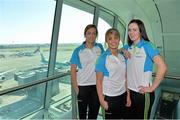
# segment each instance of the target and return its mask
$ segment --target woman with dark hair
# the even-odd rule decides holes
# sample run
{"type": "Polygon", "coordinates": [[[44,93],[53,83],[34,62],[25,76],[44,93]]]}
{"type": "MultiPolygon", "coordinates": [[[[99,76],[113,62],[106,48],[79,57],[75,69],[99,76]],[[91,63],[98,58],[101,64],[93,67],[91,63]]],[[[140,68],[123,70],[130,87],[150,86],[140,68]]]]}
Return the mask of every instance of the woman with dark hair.
{"type": "Polygon", "coordinates": [[[103,46],[99,43],[96,43],[95,41],[98,34],[98,31],[96,26],[92,24],[88,25],[87,25],[84,31],[85,41],[80,46],[75,49],[73,53],[70,61],[71,65],[71,81],[74,89],[77,95],[78,102],[79,118],[82,119],[96,119],[98,114],[100,105],[96,89],[96,81],[95,66],[97,58],[101,55],[100,54],[104,52],[103,46]],[[77,69],[78,67],[78,71],[77,69]]]}
{"type": "Polygon", "coordinates": [[[131,107],[129,113],[129,117],[137,119],[146,119],[150,118],[151,107],[152,107],[154,100],[154,92],[155,90],[159,85],[162,79],[163,79],[167,69],[167,67],[164,61],[160,55],[158,50],[150,41],[147,35],[144,24],[141,20],[137,19],[134,19],[129,22],[128,27],[128,44],[124,46],[124,49],[128,50],[131,54],[131,58],[127,60],[127,71],[128,89],[130,90],[131,102],[132,102],[131,107]],[[157,65],[156,76],[155,78],[152,82],[152,78],[153,64],[157,65]]]}

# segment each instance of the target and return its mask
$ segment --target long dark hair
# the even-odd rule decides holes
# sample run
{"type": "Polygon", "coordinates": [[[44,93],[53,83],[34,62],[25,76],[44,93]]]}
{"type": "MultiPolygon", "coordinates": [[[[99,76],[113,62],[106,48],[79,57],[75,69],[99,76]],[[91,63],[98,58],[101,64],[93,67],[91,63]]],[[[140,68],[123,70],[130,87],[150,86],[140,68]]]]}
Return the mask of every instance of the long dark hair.
{"type": "MultiPolygon", "coordinates": [[[[147,35],[146,30],[144,24],[141,20],[138,19],[134,19],[130,21],[128,25],[128,26],[132,23],[136,23],[137,24],[142,38],[146,41],[150,41],[147,35]]],[[[130,38],[128,34],[128,44],[131,45],[132,45],[133,42],[130,38]]]]}
{"type": "MultiPolygon", "coordinates": [[[[84,38],[85,36],[87,31],[91,28],[95,28],[96,32],[96,38],[98,35],[98,31],[96,25],[92,24],[89,24],[89,26],[88,24],[84,30],[84,38]]],[[[84,40],[83,45],[85,42],[84,40]]]]}

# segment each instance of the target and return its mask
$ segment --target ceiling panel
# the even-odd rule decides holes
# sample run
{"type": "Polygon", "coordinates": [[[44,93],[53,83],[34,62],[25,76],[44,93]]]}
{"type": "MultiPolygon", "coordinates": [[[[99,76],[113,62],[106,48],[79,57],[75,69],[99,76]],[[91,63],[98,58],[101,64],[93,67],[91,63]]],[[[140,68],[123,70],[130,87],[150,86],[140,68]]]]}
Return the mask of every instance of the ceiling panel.
{"type": "Polygon", "coordinates": [[[155,0],[155,2],[157,5],[160,12],[161,18],[162,18],[163,28],[163,32],[166,33],[180,33],[180,28],[179,30],[180,26],[180,0],[155,0]]]}

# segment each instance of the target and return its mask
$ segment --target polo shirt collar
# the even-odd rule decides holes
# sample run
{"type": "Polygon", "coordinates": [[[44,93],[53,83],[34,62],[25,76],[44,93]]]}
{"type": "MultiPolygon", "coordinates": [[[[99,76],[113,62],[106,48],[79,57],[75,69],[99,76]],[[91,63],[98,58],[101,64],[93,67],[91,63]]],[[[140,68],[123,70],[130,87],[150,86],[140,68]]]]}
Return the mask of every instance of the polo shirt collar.
{"type": "MultiPolygon", "coordinates": [[[[82,50],[86,48],[86,45],[84,41],[83,45],[82,43],[80,47],[82,50]]],[[[97,46],[97,43],[95,42],[94,41],[93,46],[97,46]]]]}

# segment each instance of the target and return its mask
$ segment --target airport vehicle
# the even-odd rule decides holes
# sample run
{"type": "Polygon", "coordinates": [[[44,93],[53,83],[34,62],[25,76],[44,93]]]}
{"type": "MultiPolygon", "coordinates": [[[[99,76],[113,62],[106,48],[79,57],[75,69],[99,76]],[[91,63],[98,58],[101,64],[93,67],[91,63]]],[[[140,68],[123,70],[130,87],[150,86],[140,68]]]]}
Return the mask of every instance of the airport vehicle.
{"type": "MultiPolygon", "coordinates": [[[[116,28],[120,31],[121,35],[122,44],[125,44],[127,40],[127,26],[130,20],[136,18],[141,19],[145,24],[149,38],[157,47],[168,66],[168,70],[164,79],[156,91],[156,96],[151,115],[151,119],[180,119],[180,63],[179,65],[180,57],[180,13],[180,0],[30,0],[26,1],[20,0],[0,0],[0,34],[0,71],[13,70],[14,68],[16,72],[12,74],[0,74],[0,77],[3,81],[0,88],[0,119],[74,119],[78,118],[77,114],[76,95],[71,87],[70,80],[70,72],[63,73],[58,71],[68,67],[70,63],[65,63],[62,61],[69,61],[71,55],[74,48],[83,42],[83,31],[85,26],[90,23],[98,26],[99,33],[97,41],[103,43],[104,43],[104,35],[106,30],[112,27],[116,28]],[[41,57],[33,54],[26,54],[23,52],[19,52],[25,48],[32,48],[32,45],[37,47],[39,46],[44,49],[43,54],[40,52],[41,57]],[[23,57],[8,57],[12,52],[17,54],[17,50],[23,57]],[[48,53],[48,61],[43,57],[44,51],[48,53]],[[46,64],[48,63],[48,66],[42,68],[41,63],[46,64]],[[58,57],[61,59],[56,62],[58,57]]],[[[98,119],[102,119],[102,114],[100,110],[98,119]]]]}

